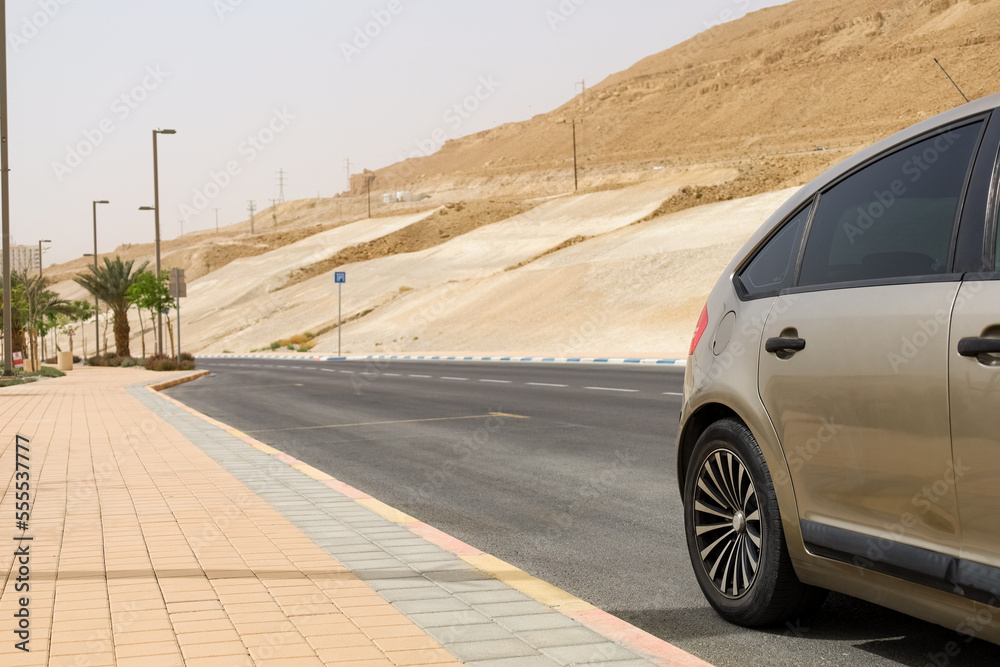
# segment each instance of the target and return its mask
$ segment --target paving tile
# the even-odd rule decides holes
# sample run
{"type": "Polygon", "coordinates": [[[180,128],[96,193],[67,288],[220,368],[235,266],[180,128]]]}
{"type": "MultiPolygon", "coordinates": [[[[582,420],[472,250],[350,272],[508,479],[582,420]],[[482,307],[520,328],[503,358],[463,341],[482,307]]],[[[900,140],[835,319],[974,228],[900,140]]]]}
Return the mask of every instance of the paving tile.
{"type": "Polygon", "coordinates": [[[480,660],[491,660],[507,658],[515,658],[540,655],[538,651],[521,641],[513,638],[509,639],[488,640],[453,643],[447,645],[448,650],[457,658],[465,662],[480,660]]]}

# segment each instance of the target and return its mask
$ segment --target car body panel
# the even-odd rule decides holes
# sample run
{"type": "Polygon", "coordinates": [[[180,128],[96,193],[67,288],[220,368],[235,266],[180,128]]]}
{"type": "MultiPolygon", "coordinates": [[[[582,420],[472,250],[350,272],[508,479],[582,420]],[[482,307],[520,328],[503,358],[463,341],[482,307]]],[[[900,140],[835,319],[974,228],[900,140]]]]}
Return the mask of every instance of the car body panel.
{"type": "Polygon", "coordinates": [[[952,465],[947,383],[948,323],[960,282],[865,287],[780,296],[764,329],[764,341],[792,327],[806,342],[806,349],[784,359],[760,349],[760,393],[783,446],[802,519],[957,555],[961,548],[957,504],[953,486],[935,487],[952,465]]]}

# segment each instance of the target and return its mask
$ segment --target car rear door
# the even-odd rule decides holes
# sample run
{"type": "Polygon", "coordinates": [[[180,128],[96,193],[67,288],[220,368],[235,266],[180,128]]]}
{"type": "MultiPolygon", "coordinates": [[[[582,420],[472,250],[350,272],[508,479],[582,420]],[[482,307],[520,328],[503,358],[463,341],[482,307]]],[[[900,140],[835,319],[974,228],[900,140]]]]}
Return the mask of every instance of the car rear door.
{"type": "Polygon", "coordinates": [[[955,487],[936,484],[953,473],[948,388],[949,322],[963,277],[954,266],[955,242],[974,157],[986,123],[981,117],[920,139],[888,155],[880,156],[820,193],[808,227],[794,287],[782,293],[766,321],[760,354],[759,389],[786,456],[807,548],[814,553],[895,574],[904,569],[920,579],[944,576],[937,553],[957,555],[962,544],[955,487]]]}

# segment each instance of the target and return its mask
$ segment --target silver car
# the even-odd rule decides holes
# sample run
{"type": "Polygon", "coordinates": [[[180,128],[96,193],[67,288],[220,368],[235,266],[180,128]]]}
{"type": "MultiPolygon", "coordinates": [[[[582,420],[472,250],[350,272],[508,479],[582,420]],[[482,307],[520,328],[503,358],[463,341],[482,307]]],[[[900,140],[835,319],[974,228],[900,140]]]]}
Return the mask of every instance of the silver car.
{"type": "Polygon", "coordinates": [[[695,574],[708,601],[724,618],[747,627],[773,624],[817,609],[828,590],[839,591],[955,629],[962,634],[1000,643],[1000,250],[997,230],[1000,190],[1000,94],[955,109],[898,133],[840,164],[800,190],[746,243],[711,293],[691,344],[677,449],[687,542],[695,574]]]}

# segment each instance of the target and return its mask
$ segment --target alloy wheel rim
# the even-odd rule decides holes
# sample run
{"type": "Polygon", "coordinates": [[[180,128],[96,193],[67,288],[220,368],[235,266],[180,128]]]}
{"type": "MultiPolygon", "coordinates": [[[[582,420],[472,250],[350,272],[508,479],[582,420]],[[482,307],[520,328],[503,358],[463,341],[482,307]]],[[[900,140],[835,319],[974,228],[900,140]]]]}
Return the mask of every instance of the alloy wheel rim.
{"type": "Polygon", "coordinates": [[[743,461],[732,451],[721,449],[709,454],[699,474],[694,501],[694,525],[696,541],[704,570],[719,592],[731,600],[741,597],[751,589],[759,569],[763,542],[760,505],[750,473],[743,461]]]}

